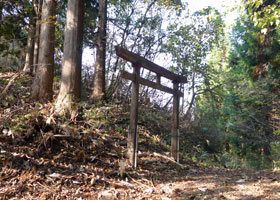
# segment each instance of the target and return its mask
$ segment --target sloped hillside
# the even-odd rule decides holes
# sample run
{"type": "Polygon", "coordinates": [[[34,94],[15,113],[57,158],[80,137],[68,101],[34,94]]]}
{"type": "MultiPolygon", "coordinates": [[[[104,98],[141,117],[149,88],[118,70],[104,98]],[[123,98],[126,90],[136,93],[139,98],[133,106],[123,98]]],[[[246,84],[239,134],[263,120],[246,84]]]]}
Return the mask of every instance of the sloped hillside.
{"type": "Polygon", "coordinates": [[[169,116],[168,112],[161,112],[151,106],[141,107],[139,123],[139,155],[137,170],[132,169],[125,160],[126,146],[126,137],[129,119],[129,112],[128,105],[108,104],[101,107],[84,104],[80,105],[79,113],[70,120],[66,118],[54,115],[51,103],[44,105],[37,103],[32,103],[28,98],[31,77],[12,73],[0,73],[0,93],[6,88],[5,95],[1,95],[0,110],[0,165],[1,169],[0,176],[0,199],[136,199],[270,199],[280,199],[280,174],[275,171],[264,170],[260,171],[235,170],[213,167],[203,167],[195,163],[186,157],[180,164],[175,163],[169,156],[169,142],[168,135],[170,131],[169,116]],[[121,177],[120,163],[124,163],[125,168],[123,177],[121,177]]]}

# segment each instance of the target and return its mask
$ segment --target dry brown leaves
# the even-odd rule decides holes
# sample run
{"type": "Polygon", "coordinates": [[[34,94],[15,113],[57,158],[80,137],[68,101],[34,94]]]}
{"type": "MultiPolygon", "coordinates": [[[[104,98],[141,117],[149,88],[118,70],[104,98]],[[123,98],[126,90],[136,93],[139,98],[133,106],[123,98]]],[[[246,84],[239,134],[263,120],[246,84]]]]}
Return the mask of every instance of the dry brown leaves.
{"type": "MultiPolygon", "coordinates": [[[[33,112],[32,116],[25,120],[30,125],[28,129],[17,134],[10,135],[3,130],[10,127],[3,127],[3,120],[0,129],[0,199],[38,199],[42,200],[51,199],[98,199],[102,200],[109,199],[169,200],[208,199],[280,199],[280,174],[269,170],[257,171],[234,170],[200,167],[189,161],[183,161],[180,165],[170,159],[166,149],[158,144],[153,144],[147,134],[140,135],[138,168],[134,171],[126,162],[125,179],[120,178],[119,164],[124,158],[126,144],[127,112],[113,106],[99,109],[96,116],[87,121],[84,119],[78,120],[74,123],[61,123],[62,120],[51,115],[51,105],[45,105],[42,109],[27,103],[26,99],[22,99],[23,102],[10,101],[4,106],[2,102],[0,111],[1,119],[10,120],[21,113],[26,114],[33,112]],[[8,108],[12,112],[3,112],[8,108]],[[50,123],[45,123],[51,116],[50,123]],[[39,114],[45,112],[44,116],[39,114]],[[105,121],[102,115],[106,117],[105,121]]],[[[16,90],[12,85],[8,91],[16,90]]]]}

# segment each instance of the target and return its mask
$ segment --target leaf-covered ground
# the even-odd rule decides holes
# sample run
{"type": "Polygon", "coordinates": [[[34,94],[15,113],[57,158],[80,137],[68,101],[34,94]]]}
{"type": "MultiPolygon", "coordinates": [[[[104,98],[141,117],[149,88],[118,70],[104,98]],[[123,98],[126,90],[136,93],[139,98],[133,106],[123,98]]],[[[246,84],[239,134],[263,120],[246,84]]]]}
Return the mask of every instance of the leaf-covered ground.
{"type": "MultiPolygon", "coordinates": [[[[169,156],[168,146],[160,139],[160,135],[154,135],[149,131],[159,132],[171,126],[159,115],[146,112],[141,112],[139,131],[139,146],[138,167],[136,171],[126,163],[125,178],[120,178],[120,162],[124,160],[126,148],[126,135],[129,115],[127,106],[119,105],[108,105],[101,107],[82,106],[80,113],[74,120],[70,121],[65,118],[54,116],[51,104],[42,105],[34,103],[28,99],[29,88],[31,81],[30,77],[18,74],[5,93],[0,102],[0,187],[0,199],[114,199],[157,199],[161,200],[178,199],[280,199],[280,172],[268,170],[257,171],[237,170],[211,167],[202,167],[188,160],[182,160],[180,164],[176,164],[169,156]]],[[[4,90],[13,76],[13,73],[1,73],[0,78],[0,93],[4,90]]]]}

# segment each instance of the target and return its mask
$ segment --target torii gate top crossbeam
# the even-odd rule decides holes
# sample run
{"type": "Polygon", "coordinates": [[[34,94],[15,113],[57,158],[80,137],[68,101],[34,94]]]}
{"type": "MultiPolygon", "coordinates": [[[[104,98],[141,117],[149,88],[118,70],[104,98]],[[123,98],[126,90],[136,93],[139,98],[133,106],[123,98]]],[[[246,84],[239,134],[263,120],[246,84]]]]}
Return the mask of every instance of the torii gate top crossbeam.
{"type": "Polygon", "coordinates": [[[116,46],[116,55],[134,64],[137,64],[144,68],[145,68],[159,75],[178,83],[186,83],[188,82],[186,77],[179,75],[176,74],[154,63],[138,55],[123,48],[119,46],[116,46]]]}

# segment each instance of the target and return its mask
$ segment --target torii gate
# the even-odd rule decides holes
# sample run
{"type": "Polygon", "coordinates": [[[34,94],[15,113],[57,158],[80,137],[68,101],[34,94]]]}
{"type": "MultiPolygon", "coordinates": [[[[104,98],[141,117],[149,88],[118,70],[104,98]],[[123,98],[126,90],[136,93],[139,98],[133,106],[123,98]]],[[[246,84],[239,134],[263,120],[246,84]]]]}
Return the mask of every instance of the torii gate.
{"type": "Polygon", "coordinates": [[[135,169],[137,165],[137,157],[138,135],[137,129],[138,111],[138,104],[139,88],[139,84],[140,84],[172,94],[173,94],[173,115],[172,119],[173,123],[172,131],[171,150],[171,156],[179,163],[179,106],[179,98],[183,97],[183,93],[179,91],[178,83],[187,83],[187,78],[183,76],[174,73],[146,59],[119,46],[116,46],[116,54],[127,61],[131,62],[133,67],[133,74],[125,71],[120,71],[120,76],[125,79],[131,80],[133,82],[132,87],[132,96],[130,112],[130,119],[128,136],[127,151],[127,155],[130,163],[135,169]],[[140,68],[142,67],[157,74],[157,79],[155,83],[146,79],[140,77],[140,68]],[[162,76],[172,81],[173,85],[173,89],[162,85],[161,82],[161,76],[162,76]]]}

